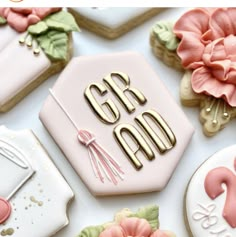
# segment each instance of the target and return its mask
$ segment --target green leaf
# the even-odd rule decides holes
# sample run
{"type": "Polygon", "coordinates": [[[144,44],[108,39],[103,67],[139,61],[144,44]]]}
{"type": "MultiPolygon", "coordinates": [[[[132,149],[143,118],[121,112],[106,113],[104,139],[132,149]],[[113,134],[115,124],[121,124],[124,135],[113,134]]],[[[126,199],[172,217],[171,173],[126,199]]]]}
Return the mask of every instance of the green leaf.
{"type": "Polygon", "coordinates": [[[7,20],[4,18],[0,16],[0,25],[2,25],[7,24],[7,20]]]}
{"type": "Polygon", "coordinates": [[[41,21],[36,24],[29,26],[28,31],[30,34],[37,35],[44,33],[48,30],[48,26],[47,25],[44,21],[41,21]]]}
{"type": "Polygon", "coordinates": [[[68,37],[67,33],[62,32],[53,30],[54,31],[50,31],[45,34],[41,35],[36,38],[40,46],[48,57],[53,60],[66,60],[67,56],[68,48],[68,37]]]}
{"type": "Polygon", "coordinates": [[[54,14],[50,15],[44,19],[44,21],[50,29],[53,29],[66,32],[76,31],[80,31],[80,30],[75,21],[73,16],[68,12],[64,11],[61,11],[54,14]]]}
{"type": "Polygon", "coordinates": [[[147,220],[151,226],[153,230],[154,231],[159,228],[159,210],[158,206],[154,205],[150,205],[143,208],[140,208],[137,213],[131,215],[130,217],[135,217],[142,218],[147,220]]]}
{"type": "Polygon", "coordinates": [[[100,233],[104,230],[104,227],[102,226],[92,226],[88,227],[82,230],[80,234],[76,237],[99,237],[100,233]]]}
{"type": "Polygon", "coordinates": [[[154,32],[158,40],[163,44],[164,44],[167,49],[171,51],[175,51],[177,48],[179,44],[179,40],[176,36],[173,31],[173,24],[172,22],[164,21],[160,21],[156,23],[153,28],[153,32],[154,32]]]}

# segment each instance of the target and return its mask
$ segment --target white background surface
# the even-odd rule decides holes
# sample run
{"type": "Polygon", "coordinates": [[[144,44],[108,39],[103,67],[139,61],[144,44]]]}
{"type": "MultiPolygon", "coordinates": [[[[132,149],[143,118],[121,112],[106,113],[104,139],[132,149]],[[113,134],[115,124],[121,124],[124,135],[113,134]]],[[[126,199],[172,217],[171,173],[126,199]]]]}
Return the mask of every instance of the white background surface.
{"type": "Polygon", "coordinates": [[[8,113],[0,115],[0,124],[5,124],[11,129],[19,130],[26,128],[31,128],[39,138],[71,186],[75,193],[75,199],[69,208],[68,215],[70,219],[70,224],[56,235],[56,237],[71,237],[75,236],[85,227],[89,225],[95,225],[112,220],[114,213],[119,210],[125,207],[129,208],[135,211],[140,207],[150,204],[157,204],[160,208],[160,228],[174,231],[178,237],[188,237],[183,217],[183,199],[186,187],[189,180],[193,173],[202,162],[218,150],[230,145],[234,144],[236,136],[235,121],[232,121],[227,127],[212,138],[207,138],[203,135],[201,125],[198,119],[199,115],[199,108],[190,108],[184,107],[180,104],[179,95],[179,85],[182,74],[166,66],[152,54],[149,44],[149,33],[152,26],[157,20],[163,19],[167,19],[175,21],[186,9],[173,8],[164,11],[125,35],[113,41],[107,40],[85,30],[80,33],[74,33],[74,56],[96,54],[116,51],[135,50],[143,54],[172,94],[175,99],[184,111],[196,130],[192,140],[166,188],[162,191],[153,193],[115,197],[97,198],[92,196],[68,162],[41,123],[38,118],[38,114],[43,102],[48,94],[48,88],[52,87],[59,75],[50,78],[11,110],[8,113]]]}

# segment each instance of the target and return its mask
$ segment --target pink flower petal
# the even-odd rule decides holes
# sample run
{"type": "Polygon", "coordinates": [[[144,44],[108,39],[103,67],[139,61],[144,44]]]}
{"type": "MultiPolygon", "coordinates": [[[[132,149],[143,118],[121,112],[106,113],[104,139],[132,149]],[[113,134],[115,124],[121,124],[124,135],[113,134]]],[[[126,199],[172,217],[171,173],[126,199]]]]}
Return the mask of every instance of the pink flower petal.
{"type": "Polygon", "coordinates": [[[104,230],[99,236],[100,237],[125,237],[124,233],[121,227],[117,225],[113,225],[115,226],[112,226],[104,230]]]}
{"type": "Polygon", "coordinates": [[[120,226],[122,227],[125,234],[125,236],[136,236],[149,237],[152,232],[151,226],[150,225],[147,220],[134,217],[130,218],[126,218],[121,221],[120,226]]]}
{"type": "Polygon", "coordinates": [[[200,9],[194,9],[187,12],[183,15],[180,18],[176,23],[174,27],[174,33],[181,39],[184,35],[186,32],[193,33],[195,34],[198,39],[200,39],[203,33],[204,34],[208,29],[208,24],[210,17],[210,15],[208,11],[198,8],[200,9]]]}
{"type": "Polygon", "coordinates": [[[15,12],[10,11],[7,18],[8,24],[13,28],[19,32],[23,32],[27,29],[28,25],[28,21],[27,17],[24,17],[23,15],[15,13],[15,12]]]}
{"type": "Polygon", "coordinates": [[[218,8],[212,15],[209,24],[209,26],[212,32],[212,34],[213,40],[221,37],[225,37],[231,34],[235,35],[236,33],[236,23],[235,25],[236,19],[236,8],[227,8],[229,9],[222,8],[218,8]]]}
{"type": "Polygon", "coordinates": [[[236,88],[234,84],[231,84],[220,81],[213,77],[210,69],[206,67],[201,67],[193,71],[192,78],[191,77],[192,86],[193,90],[197,93],[204,93],[212,96],[216,98],[222,98],[230,105],[234,107],[236,106],[236,88]]]}
{"type": "Polygon", "coordinates": [[[230,35],[224,39],[224,45],[226,54],[229,55],[226,57],[232,59],[230,60],[236,61],[235,59],[236,53],[236,36],[232,35],[230,35]]]}
{"type": "Polygon", "coordinates": [[[7,18],[8,14],[9,14],[10,8],[0,8],[0,16],[6,18],[7,18]]]}
{"type": "Polygon", "coordinates": [[[28,25],[32,25],[37,23],[41,20],[38,16],[31,14],[28,16],[28,25]]]}
{"type": "Polygon", "coordinates": [[[33,13],[42,19],[49,15],[49,14],[60,11],[62,9],[60,8],[33,8],[33,13]]]}
{"type": "Polygon", "coordinates": [[[32,8],[11,8],[11,11],[25,15],[30,15],[28,14],[32,13],[32,8]]]}
{"type": "Polygon", "coordinates": [[[168,236],[165,232],[160,230],[156,230],[150,237],[168,237],[168,236]]]}
{"type": "Polygon", "coordinates": [[[199,67],[199,66],[203,65],[202,60],[202,56],[205,48],[203,44],[196,38],[194,34],[189,33],[185,33],[185,35],[182,39],[178,47],[177,52],[182,61],[183,68],[184,67],[190,69],[194,69],[199,67]]]}

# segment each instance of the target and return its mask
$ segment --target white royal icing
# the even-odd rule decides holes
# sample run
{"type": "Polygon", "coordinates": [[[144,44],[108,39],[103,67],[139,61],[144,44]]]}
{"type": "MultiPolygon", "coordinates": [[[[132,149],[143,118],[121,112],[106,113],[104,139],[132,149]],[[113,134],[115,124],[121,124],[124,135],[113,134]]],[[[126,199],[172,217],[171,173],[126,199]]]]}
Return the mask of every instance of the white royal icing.
{"type": "Polygon", "coordinates": [[[206,175],[207,177],[208,172],[215,168],[221,167],[225,167],[235,173],[234,167],[234,163],[236,155],[236,145],[229,147],[224,149],[216,153],[205,162],[200,167],[193,176],[189,184],[186,197],[186,213],[188,221],[189,226],[191,230],[193,237],[207,236],[210,237],[231,237],[236,236],[236,228],[232,228],[227,222],[222,215],[225,203],[227,192],[225,185],[223,183],[224,192],[213,200],[208,196],[205,190],[204,183],[206,175]]]}
{"type": "Polygon", "coordinates": [[[73,197],[73,193],[71,189],[50,159],[47,154],[31,131],[27,130],[16,132],[9,130],[5,127],[1,125],[0,130],[0,182],[0,196],[6,197],[30,172],[35,172],[33,176],[24,183],[9,201],[12,207],[12,212],[10,218],[2,225],[0,225],[0,236],[4,236],[4,232],[8,229],[14,229],[13,237],[31,236],[33,232],[34,237],[47,237],[52,235],[68,224],[68,220],[66,212],[68,203],[73,197]]]}

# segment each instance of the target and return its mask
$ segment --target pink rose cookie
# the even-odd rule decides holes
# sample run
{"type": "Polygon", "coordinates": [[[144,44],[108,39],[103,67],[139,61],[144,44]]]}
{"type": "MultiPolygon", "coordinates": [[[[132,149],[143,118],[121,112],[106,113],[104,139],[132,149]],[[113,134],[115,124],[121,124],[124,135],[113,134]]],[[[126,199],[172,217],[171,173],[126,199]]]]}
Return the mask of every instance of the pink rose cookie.
{"type": "Polygon", "coordinates": [[[220,130],[232,119],[236,116],[236,66],[235,49],[234,45],[236,40],[236,33],[235,22],[236,8],[209,8],[205,9],[201,8],[191,10],[185,13],[174,25],[167,22],[157,22],[153,28],[151,35],[151,44],[156,55],[169,65],[173,65],[178,69],[182,67],[186,72],[181,82],[180,94],[182,103],[187,106],[200,106],[200,119],[203,124],[203,130],[206,136],[210,136],[214,135],[220,130]],[[161,54],[159,48],[165,53],[161,54]]]}
{"type": "Polygon", "coordinates": [[[150,206],[152,205],[139,209],[137,213],[132,212],[126,208],[116,213],[115,217],[113,222],[109,222],[102,225],[92,226],[86,228],[81,231],[78,237],[108,237],[112,236],[121,237],[137,236],[148,237],[175,237],[175,234],[173,232],[159,229],[159,222],[158,217],[159,213],[159,209],[156,205],[150,206]]]}
{"type": "Polygon", "coordinates": [[[119,53],[74,58],[63,72],[50,93],[40,112],[40,119],[89,189],[95,195],[110,195],[148,192],[162,190],[167,184],[181,157],[188,144],[193,133],[193,129],[191,125],[153,70],[147,63],[143,56],[135,52],[123,52],[119,53]]]}
{"type": "Polygon", "coordinates": [[[16,131],[9,130],[4,126],[0,126],[0,203],[0,236],[11,236],[15,237],[30,236],[39,237],[48,237],[53,235],[64,227],[69,223],[67,216],[67,207],[74,195],[72,190],[49,158],[47,153],[41,145],[35,135],[30,130],[16,131]]]}
{"type": "Polygon", "coordinates": [[[17,103],[47,78],[61,70],[67,64],[70,59],[72,51],[72,41],[71,32],[79,30],[71,14],[58,8],[0,8],[0,33],[1,37],[0,44],[0,66],[1,76],[0,99],[0,112],[5,112],[12,108],[17,103]]]}
{"type": "Polygon", "coordinates": [[[136,27],[157,14],[165,8],[159,8],[125,7],[113,7],[115,8],[107,7],[90,7],[86,8],[80,7],[82,8],[69,8],[69,10],[73,15],[80,26],[93,32],[106,38],[110,39],[114,39],[119,37],[136,27]]]}
{"type": "Polygon", "coordinates": [[[185,204],[185,211],[187,223],[193,237],[197,237],[201,236],[218,237],[231,237],[236,236],[236,145],[233,145],[222,150],[216,153],[201,165],[190,180],[186,193],[185,204]]]}

